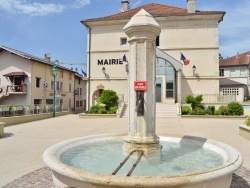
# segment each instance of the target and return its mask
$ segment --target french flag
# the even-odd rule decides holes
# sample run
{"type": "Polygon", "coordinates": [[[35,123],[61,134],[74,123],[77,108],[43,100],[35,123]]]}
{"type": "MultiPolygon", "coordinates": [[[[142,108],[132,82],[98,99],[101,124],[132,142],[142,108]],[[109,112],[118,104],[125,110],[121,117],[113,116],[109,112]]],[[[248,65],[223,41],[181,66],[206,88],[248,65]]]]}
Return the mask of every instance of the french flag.
{"type": "Polygon", "coordinates": [[[83,77],[87,77],[87,74],[83,69],[82,67],[81,70],[83,77]]]}
{"type": "Polygon", "coordinates": [[[190,60],[187,60],[185,56],[181,53],[181,56],[180,61],[181,59],[184,63],[184,65],[188,65],[190,62],[190,60]]]}
{"type": "Polygon", "coordinates": [[[123,59],[119,59],[123,62],[128,62],[125,54],[122,58],[123,59]]]}

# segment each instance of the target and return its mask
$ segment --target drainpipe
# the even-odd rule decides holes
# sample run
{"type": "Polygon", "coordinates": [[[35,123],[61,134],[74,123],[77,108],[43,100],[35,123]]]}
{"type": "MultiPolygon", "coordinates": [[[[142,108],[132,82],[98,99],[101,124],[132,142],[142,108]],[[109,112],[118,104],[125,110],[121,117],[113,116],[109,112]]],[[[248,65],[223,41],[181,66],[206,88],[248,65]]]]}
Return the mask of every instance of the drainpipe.
{"type": "Polygon", "coordinates": [[[88,81],[88,95],[87,102],[88,100],[87,110],[91,109],[90,108],[90,70],[91,54],[91,27],[89,26],[84,22],[82,22],[88,30],[88,51],[87,49],[88,53],[88,73],[87,71],[88,78],[87,83],[88,81]]]}

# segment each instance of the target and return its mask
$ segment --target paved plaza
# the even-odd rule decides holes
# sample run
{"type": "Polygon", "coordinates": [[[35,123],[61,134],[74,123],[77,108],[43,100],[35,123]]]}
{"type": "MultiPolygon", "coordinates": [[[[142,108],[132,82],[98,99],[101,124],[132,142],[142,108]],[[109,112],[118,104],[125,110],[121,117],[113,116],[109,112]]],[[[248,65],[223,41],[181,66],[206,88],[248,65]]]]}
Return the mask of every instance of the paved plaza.
{"type": "MultiPolygon", "coordinates": [[[[43,152],[49,147],[61,141],[77,137],[100,134],[127,133],[128,129],[128,118],[87,119],[79,119],[78,115],[72,115],[74,114],[49,119],[9,126],[5,127],[5,133],[4,137],[0,139],[0,187],[8,188],[12,187],[15,188],[19,187],[26,188],[26,187],[39,188],[53,187],[51,176],[51,172],[45,165],[42,159],[43,152]]],[[[240,136],[238,127],[244,123],[244,119],[224,119],[196,118],[158,118],[156,125],[157,135],[187,135],[203,137],[223,142],[230,145],[238,150],[242,155],[244,159],[243,166],[234,174],[231,188],[250,188],[250,141],[240,136]]]]}

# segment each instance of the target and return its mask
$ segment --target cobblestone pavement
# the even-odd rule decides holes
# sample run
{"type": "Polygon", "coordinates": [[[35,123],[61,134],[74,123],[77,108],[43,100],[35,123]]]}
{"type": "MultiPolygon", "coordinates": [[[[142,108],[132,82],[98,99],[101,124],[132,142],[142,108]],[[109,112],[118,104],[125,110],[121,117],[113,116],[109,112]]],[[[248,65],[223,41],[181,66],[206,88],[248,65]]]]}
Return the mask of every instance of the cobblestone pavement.
{"type": "MultiPolygon", "coordinates": [[[[52,177],[51,170],[47,167],[43,167],[45,168],[42,168],[27,174],[13,181],[2,187],[3,188],[53,188],[54,186],[52,181],[52,177]]],[[[236,171],[233,175],[233,179],[230,188],[250,188],[250,170],[244,167],[242,167],[236,171]]]]}

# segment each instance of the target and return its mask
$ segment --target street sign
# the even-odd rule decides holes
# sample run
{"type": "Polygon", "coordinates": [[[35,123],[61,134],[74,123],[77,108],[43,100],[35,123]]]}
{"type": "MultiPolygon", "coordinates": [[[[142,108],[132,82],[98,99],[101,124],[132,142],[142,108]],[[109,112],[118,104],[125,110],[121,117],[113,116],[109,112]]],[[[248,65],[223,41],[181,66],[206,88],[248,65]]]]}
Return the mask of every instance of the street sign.
{"type": "Polygon", "coordinates": [[[134,90],[137,91],[146,91],[147,89],[147,82],[145,81],[134,81],[134,90]]]}

